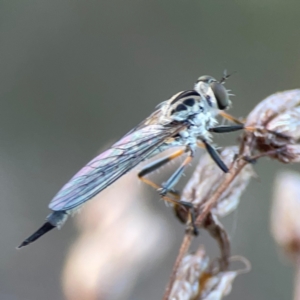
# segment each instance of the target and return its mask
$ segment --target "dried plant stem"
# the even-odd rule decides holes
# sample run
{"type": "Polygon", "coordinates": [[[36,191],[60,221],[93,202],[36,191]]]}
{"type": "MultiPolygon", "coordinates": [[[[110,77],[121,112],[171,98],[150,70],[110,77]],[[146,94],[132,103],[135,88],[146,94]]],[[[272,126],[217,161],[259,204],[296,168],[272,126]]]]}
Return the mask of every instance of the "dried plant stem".
{"type": "MultiPolygon", "coordinates": [[[[191,184],[187,186],[187,199],[193,203],[197,216],[195,221],[195,225],[200,228],[205,228],[205,222],[210,221],[208,216],[213,214],[213,209],[217,207],[218,203],[230,188],[234,180],[238,177],[245,166],[259,158],[266,156],[273,158],[285,163],[299,162],[300,143],[298,145],[300,138],[300,129],[299,124],[300,112],[299,108],[300,100],[300,89],[273,94],[264,100],[249,114],[245,123],[245,131],[240,143],[239,158],[234,161],[230,169],[229,174],[226,174],[219,185],[211,185],[210,195],[202,201],[193,201],[193,194],[196,198],[197,185],[200,178],[199,174],[195,177],[191,184]]],[[[185,255],[188,251],[193,237],[188,231],[184,238],[167,287],[164,295],[163,300],[170,300],[170,296],[185,255]]],[[[295,282],[295,300],[300,300],[300,254],[297,261],[297,268],[295,282]]],[[[221,254],[224,265],[224,270],[226,270],[227,255],[230,256],[230,247],[226,248],[226,244],[221,244],[221,254]]],[[[220,242],[227,242],[222,240],[220,231],[211,223],[210,233],[220,242]]],[[[205,173],[206,179],[209,179],[205,173]]],[[[201,289],[201,285],[198,289],[201,289]]]]}
{"type": "Polygon", "coordinates": [[[174,265],[173,268],[169,282],[166,288],[165,293],[163,297],[163,300],[168,300],[172,289],[172,287],[176,278],[176,275],[181,264],[182,260],[187,252],[194,237],[191,232],[187,232],[184,237],[177,257],[174,265]]]}
{"type": "Polygon", "coordinates": [[[205,219],[203,223],[203,226],[209,233],[217,242],[221,251],[220,264],[220,271],[226,271],[228,268],[229,264],[229,260],[231,248],[229,238],[227,232],[219,221],[216,216],[215,216],[211,213],[209,213],[207,217],[205,219]]]}
{"type": "Polygon", "coordinates": [[[222,194],[228,187],[231,183],[245,166],[246,166],[248,162],[242,159],[240,159],[236,161],[236,163],[230,168],[230,173],[226,175],[223,181],[220,185],[219,187],[210,199],[206,202],[202,211],[198,216],[195,222],[196,225],[199,226],[201,225],[208,214],[214,206],[215,206],[222,194]]]}
{"type": "MultiPolygon", "coordinates": [[[[216,204],[223,193],[228,187],[231,183],[241,171],[247,164],[248,162],[242,159],[237,159],[230,169],[230,172],[225,176],[223,181],[213,195],[207,202],[204,206],[202,211],[196,219],[195,224],[200,227],[212,209],[216,204]]],[[[176,275],[181,264],[182,260],[184,256],[187,252],[190,246],[193,237],[191,233],[187,232],[185,235],[182,243],[172,271],[171,276],[163,297],[163,300],[169,300],[170,295],[174,282],[176,278],[176,275]]]]}

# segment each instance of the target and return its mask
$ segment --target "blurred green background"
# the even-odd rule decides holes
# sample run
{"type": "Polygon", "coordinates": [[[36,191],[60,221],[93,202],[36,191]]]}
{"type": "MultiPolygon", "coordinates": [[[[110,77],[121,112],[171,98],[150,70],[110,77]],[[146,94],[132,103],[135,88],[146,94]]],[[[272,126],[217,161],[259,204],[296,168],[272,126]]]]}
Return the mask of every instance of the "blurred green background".
{"type": "MultiPolygon", "coordinates": [[[[63,299],[60,280],[62,267],[68,248],[76,236],[73,222],[69,221],[62,230],[53,232],[21,252],[14,249],[19,243],[41,225],[48,212],[47,205],[58,189],[104,145],[120,137],[153,111],[155,105],[181,90],[190,89],[198,76],[206,74],[221,78],[224,69],[237,72],[225,85],[234,92],[232,115],[244,116],[263,98],[276,91],[300,87],[300,1],[230,1],[177,1],[115,1],[1,0],[0,5],[0,176],[0,236],[1,240],[0,263],[0,300],[63,299]]],[[[269,216],[273,177],[277,169],[290,167],[262,159],[255,167],[260,179],[252,181],[243,197],[237,213],[225,221],[230,226],[236,222],[236,228],[232,234],[233,254],[244,255],[252,262],[253,271],[236,279],[230,299],[292,299],[293,269],[285,259],[281,259],[269,232],[269,216]]],[[[176,234],[176,244],[163,263],[141,277],[129,299],[160,299],[169,276],[184,230],[168,208],[157,200],[157,195],[149,190],[153,205],[168,221],[176,234]]],[[[218,145],[229,145],[235,141],[236,134],[218,138],[218,145]]]]}

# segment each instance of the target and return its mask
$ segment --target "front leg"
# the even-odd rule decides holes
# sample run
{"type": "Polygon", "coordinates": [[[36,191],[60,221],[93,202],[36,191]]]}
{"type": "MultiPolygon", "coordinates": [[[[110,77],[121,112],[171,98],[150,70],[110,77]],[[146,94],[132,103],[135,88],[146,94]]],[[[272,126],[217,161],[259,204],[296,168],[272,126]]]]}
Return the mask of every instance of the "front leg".
{"type": "Polygon", "coordinates": [[[210,132],[221,133],[225,133],[232,132],[245,129],[244,125],[240,124],[238,125],[221,126],[218,126],[210,128],[209,129],[210,132]]]}
{"type": "Polygon", "coordinates": [[[224,118],[234,123],[242,125],[244,124],[244,121],[242,121],[232,116],[223,110],[224,111],[220,111],[219,114],[220,115],[224,118]]]}
{"type": "Polygon", "coordinates": [[[211,157],[214,161],[224,173],[228,173],[229,171],[228,167],[225,164],[214,147],[209,144],[206,140],[202,140],[203,144],[204,144],[207,151],[211,157]]]}

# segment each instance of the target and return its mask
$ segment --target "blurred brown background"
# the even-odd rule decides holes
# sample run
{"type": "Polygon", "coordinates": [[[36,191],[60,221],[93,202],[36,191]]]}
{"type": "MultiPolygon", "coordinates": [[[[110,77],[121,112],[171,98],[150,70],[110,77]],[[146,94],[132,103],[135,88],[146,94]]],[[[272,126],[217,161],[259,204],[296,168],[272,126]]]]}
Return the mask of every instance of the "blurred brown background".
{"type": "MultiPolygon", "coordinates": [[[[76,237],[74,223],[70,220],[61,231],[54,231],[22,251],[15,250],[15,246],[41,225],[48,212],[47,204],[62,185],[106,144],[120,137],[153,111],[155,105],[181,90],[191,88],[197,77],[206,74],[220,78],[225,68],[230,72],[238,71],[226,84],[236,95],[231,113],[237,116],[245,116],[261,99],[274,92],[300,86],[300,76],[299,1],[200,1],[114,1],[2,0],[0,4],[0,178],[0,300],[13,300],[64,299],[61,286],[61,272],[69,248],[76,237]]],[[[273,177],[277,170],[289,167],[262,159],[255,168],[260,177],[259,181],[253,181],[244,196],[237,212],[229,217],[225,223],[232,237],[234,254],[244,255],[251,261],[253,269],[250,273],[239,277],[234,284],[230,299],[292,299],[293,270],[284,258],[280,259],[274,243],[269,233],[269,216],[273,177]]],[[[160,299],[168,279],[184,229],[151,189],[147,189],[148,196],[140,199],[167,220],[175,237],[172,249],[158,266],[144,269],[128,299],[160,299]]],[[[228,145],[234,142],[236,135],[232,134],[217,138],[218,145],[228,145]]],[[[214,242],[204,234],[196,241],[215,246],[214,242]]]]}

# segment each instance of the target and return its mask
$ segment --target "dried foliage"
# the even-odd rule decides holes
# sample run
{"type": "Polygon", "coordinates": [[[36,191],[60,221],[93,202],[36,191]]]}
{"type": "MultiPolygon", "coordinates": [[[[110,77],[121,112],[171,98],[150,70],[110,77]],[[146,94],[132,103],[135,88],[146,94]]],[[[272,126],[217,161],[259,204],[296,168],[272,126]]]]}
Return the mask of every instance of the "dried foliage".
{"type": "MultiPolygon", "coordinates": [[[[185,187],[182,194],[182,200],[192,203],[197,210],[200,211],[204,203],[208,201],[219,186],[220,182],[225,175],[215,163],[208,154],[204,154],[201,158],[191,178],[185,187]]],[[[223,217],[235,210],[239,203],[240,197],[248,184],[251,177],[254,173],[251,165],[247,165],[232,182],[226,191],[223,192],[212,210],[212,213],[219,217],[223,217]]],[[[238,154],[239,150],[237,146],[223,148],[220,155],[225,164],[231,166],[238,154]]]]}
{"type": "MultiPolygon", "coordinates": [[[[189,254],[190,245],[194,237],[191,227],[191,212],[179,206],[174,207],[177,217],[188,225],[163,298],[165,300],[219,300],[230,293],[233,281],[242,271],[230,271],[231,263],[230,239],[225,229],[218,219],[230,213],[236,209],[253,173],[252,164],[262,157],[268,157],[284,163],[300,162],[300,90],[289,90],[271,95],[257,105],[245,120],[245,128],[238,145],[222,149],[219,154],[230,170],[227,174],[223,174],[207,154],[202,157],[181,195],[181,200],[192,203],[194,210],[194,226],[208,231],[218,244],[220,249],[220,257],[209,257],[201,245],[196,253],[189,254]]],[[[141,208],[136,211],[138,200],[133,207],[133,200],[143,197],[130,181],[135,179],[131,173],[117,183],[126,190],[120,202],[110,209],[110,201],[95,201],[80,215],[79,222],[82,229],[80,236],[72,248],[65,269],[63,279],[66,298],[70,300],[83,299],[124,299],[138,275],[138,271],[144,268],[145,261],[158,259],[171,243],[165,241],[161,242],[161,231],[163,221],[153,214],[149,217],[148,213],[141,208]],[[82,281],[82,277],[90,279],[82,281]],[[137,240],[143,240],[142,244],[137,240]]],[[[300,211],[299,196],[300,179],[292,175],[283,174],[277,179],[272,220],[272,229],[274,237],[281,247],[300,265],[300,230],[299,215],[300,211]]],[[[114,192],[120,189],[107,189],[111,194],[101,193],[101,197],[118,199],[114,192]]],[[[245,258],[240,258],[246,265],[245,272],[251,268],[245,258]]]]}
{"type": "Polygon", "coordinates": [[[247,139],[252,141],[252,150],[256,150],[262,154],[273,158],[285,163],[299,162],[299,144],[298,144],[300,136],[300,90],[294,90],[281,92],[270,96],[257,105],[247,118],[245,126],[253,129],[252,134],[245,135],[247,139]]]}
{"type": "Polygon", "coordinates": [[[234,271],[222,271],[215,267],[214,267],[209,258],[206,254],[203,246],[200,246],[196,253],[186,255],[183,259],[179,268],[169,299],[172,300],[187,300],[191,299],[212,300],[220,300],[225,296],[229,294],[231,290],[233,282],[237,275],[250,271],[250,265],[248,261],[242,257],[238,259],[244,263],[245,263],[245,269],[234,271]]]}
{"type": "MultiPolygon", "coordinates": [[[[220,248],[221,256],[220,264],[222,270],[228,268],[228,261],[230,254],[230,245],[229,238],[227,233],[218,219],[218,217],[223,217],[236,209],[239,203],[241,194],[242,194],[249,182],[251,177],[254,173],[251,165],[249,164],[239,173],[229,185],[227,189],[220,195],[217,202],[206,217],[202,223],[201,226],[209,232],[212,237],[216,240],[220,248]]],[[[215,163],[208,154],[204,154],[201,158],[192,176],[185,187],[183,191],[181,199],[187,202],[191,202],[195,208],[196,214],[200,214],[204,205],[211,197],[218,187],[222,179],[225,175],[215,163]]],[[[224,148],[220,153],[222,159],[227,165],[231,166],[238,154],[238,147],[236,146],[224,148]]],[[[188,217],[188,213],[182,206],[176,206],[175,209],[176,214],[182,222],[186,222],[188,217]]]]}
{"type": "MultiPolygon", "coordinates": [[[[228,272],[230,253],[230,242],[225,230],[215,217],[225,215],[236,209],[241,195],[247,185],[250,178],[253,173],[250,164],[262,157],[274,158],[284,163],[300,162],[300,146],[299,142],[300,136],[300,90],[292,90],[271,95],[256,106],[246,119],[244,132],[239,145],[239,151],[236,147],[226,148],[220,153],[223,160],[231,166],[229,174],[224,175],[210,162],[208,157],[203,157],[183,192],[181,198],[194,204],[196,213],[196,225],[209,231],[212,237],[216,239],[220,247],[221,255],[219,262],[219,274],[224,274],[228,272]]],[[[230,289],[225,292],[212,294],[206,298],[200,293],[196,294],[195,292],[188,294],[185,287],[194,286],[194,281],[189,281],[190,285],[179,283],[183,276],[180,272],[185,258],[188,252],[193,236],[189,229],[184,238],[174,265],[170,280],[165,292],[163,300],[180,299],[192,300],[201,299],[220,299],[229,293],[230,289]]],[[[293,214],[290,210],[288,218],[276,215],[281,209],[285,198],[281,192],[281,201],[274,210],[277,218],[276,224],[280,224],[278,218],[284,222],[286,227],[274,226],[274,235],[282,246],[290,253],[300,248],[298,236],[298,214],[293,214]],[[297,235],[297,243],[294,241],[297,235]]],[[[188,215],[182,208],[175,207],[176,215],[183,221],[189,220],[188,215]]],[[[185,275],[193,271],[195,266],[185,266],[185,275]]],[[[230,287],[229,281],[225,286],[230,287]]],[[[203,289],[198,287],[198,291],[203,289]]]]}

